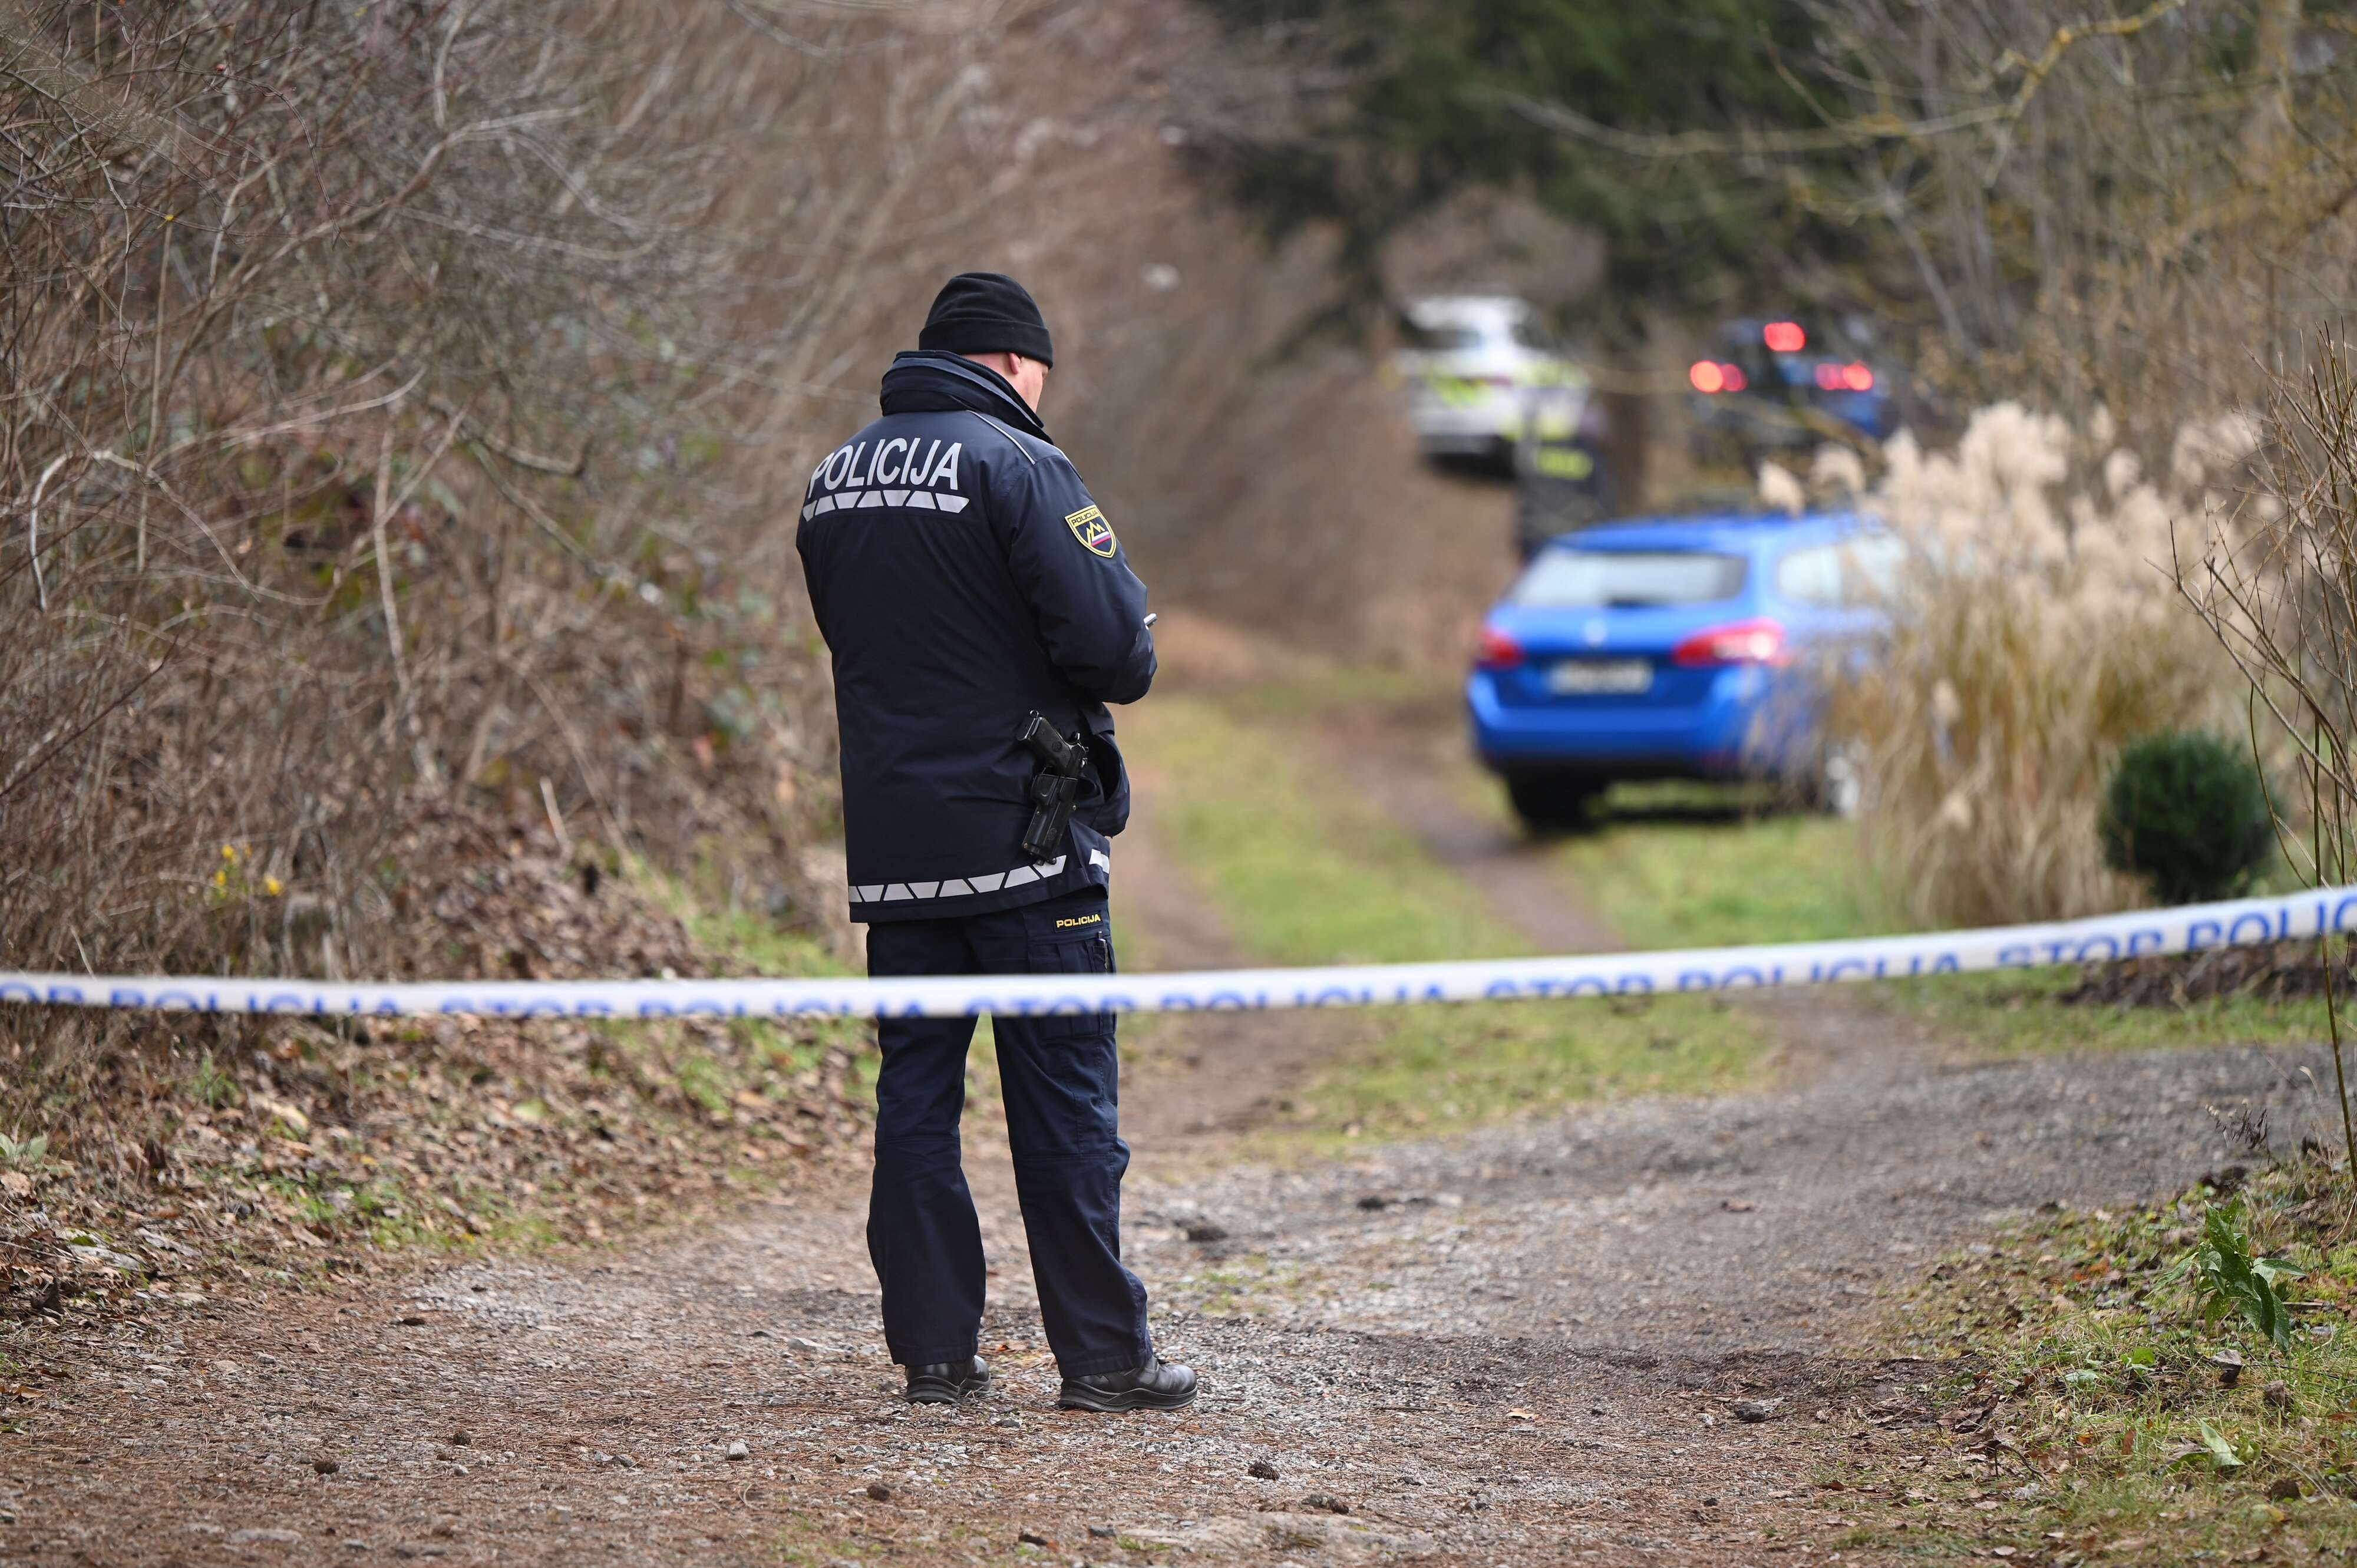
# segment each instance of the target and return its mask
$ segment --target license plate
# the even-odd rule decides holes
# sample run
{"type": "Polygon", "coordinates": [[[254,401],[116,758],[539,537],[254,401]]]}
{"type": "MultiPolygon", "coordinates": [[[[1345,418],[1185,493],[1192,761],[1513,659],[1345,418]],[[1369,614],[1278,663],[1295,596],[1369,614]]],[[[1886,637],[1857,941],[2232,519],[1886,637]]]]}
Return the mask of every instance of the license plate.
{"type": "Polygon", "coordinates": [[[1641,660],[1571,660],[1555,662],[1548,671],[1547,682],[1550,691],[1558,694],[1641,694],[1650,690],[1653,674],[1652,661],[1641,660]]]}

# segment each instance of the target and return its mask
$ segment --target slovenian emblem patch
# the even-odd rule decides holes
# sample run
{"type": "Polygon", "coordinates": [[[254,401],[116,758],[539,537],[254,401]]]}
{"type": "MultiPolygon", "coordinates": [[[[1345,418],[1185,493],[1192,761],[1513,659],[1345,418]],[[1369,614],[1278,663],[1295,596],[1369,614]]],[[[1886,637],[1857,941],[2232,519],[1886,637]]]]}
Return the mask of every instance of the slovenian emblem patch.
{"type": "Polygon", "coordinates": [[[1092,504],[1066,517],[1067,525],[1080,543],[1097,556],[1111,558],[1117,549],[1117,541],[1114,532],[1097,506],[1092,504]]]}

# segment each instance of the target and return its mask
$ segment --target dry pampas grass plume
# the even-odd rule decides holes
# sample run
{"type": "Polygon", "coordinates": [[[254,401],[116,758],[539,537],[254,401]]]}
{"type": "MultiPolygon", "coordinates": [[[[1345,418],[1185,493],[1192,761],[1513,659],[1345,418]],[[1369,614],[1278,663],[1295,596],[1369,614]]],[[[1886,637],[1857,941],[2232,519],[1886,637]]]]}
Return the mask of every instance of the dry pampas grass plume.
{"type": "MultiPolygon", "coordinates": [[[[2169,572],[2172,521],[2205,515],[2223,478],[2250,454],[2258,432],[2249,418],[2230,413],[2187,426],[2168,452],[2166,482],[2153,479],[2136,453],[2111,446],[2116,427],[2100,408],[2083,428],[2012,402],[1979,409],[1950,450],[1933,452],[1905,432],[1884,446],[1880,475],[1859,502],[1904,545],[1904,566],[1884,593],[1890,628],[1876,659],[1829,663],[1828,728],[1859,763],[1864,805],[1860,824],[1875,878],[1907,918],[1922,925],[1967,925],[2065,918],[2137,902],[2142,891],[2103,867],[2093,826],[2098,800],[2121,746],[2158,731],[2236,725],[2242,683],[2201,622],[2179,605],[2169,572]]],[[[1846,473],[1856,454],[1831,448],[1812,467],[1813,479],[1846,473]]]]}
{"type": "Polygon", "coordinates": [[[1797,518],[1807,506],[1807,493],[1800,479],[1787,469],[1772,462],[1763,462],[1760,466],[1758,482],[1759,498],[1764,505],[1797,518]]]}

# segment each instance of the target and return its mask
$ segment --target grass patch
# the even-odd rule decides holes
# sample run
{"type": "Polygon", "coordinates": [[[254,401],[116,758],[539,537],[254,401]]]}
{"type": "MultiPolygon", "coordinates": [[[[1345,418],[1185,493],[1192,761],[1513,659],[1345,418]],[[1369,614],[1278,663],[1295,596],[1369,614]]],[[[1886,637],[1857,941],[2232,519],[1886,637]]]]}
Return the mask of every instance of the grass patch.
{"type": "Polygon", "coordinates": [[[1582,1102],[1639,1094],[1724,1092],[1760,1080],[1760,1030],[1723,1002],[1675,997],[1609,1003],[1590,1000],[1464,1004],[1388,1011],[1354,1032],[1347,1055],[1312,1077],[1287,1112],[1292,1127],[1322,1142],[1452,1131],[1523,1115],[1543,1114],[1582,1102]]]}
{"type": "MultiPolygon", "coordinates": [[[[1168,779],[1153,824],[1157,838],[1199,880],[1256,960],[1279,964],[1404,961],[1527,954],[1529,947],[1476,890],[1436,860],[1410,832],[1351,793],[1316,778],[1297,762],[1279,724],[1201,697],[1166,698],[1125,719],[1125,742],[1137,762],[1168,779]]],[[[1317,1141],[1451,1129],[1612,1094],[1717,1090],[1754,1080],[1760,1056],[1756,1030],[1707,998],[1662,997],[1610,1004],[1589,1001],[1410,1007],[1322,1015],[1318,1026],[1335,1028],[1340,1051],[1291,1105],[1286,1133],[1317,1141]]]]}
{"type": "Polygon", "coordinates": [[[1989,1057],[2006,1057],[2043,1052],[2133,1050],[2243,1044],[2310,1044],[2327,1037],[2326,1010],[2320,998],[2280,1002],[2244,996],[2202,999],[2183,1004],[2128,1007],[2064,1003],[2059,999],[2079,978],[2074,969],[2042,970],[1929,977],[1904,984],[1883,983],[1882,988],[1939,1035],[1989,1057]]]}
{"type": "MultiPolygon", "coordinates": [[[[1904,929],[1875,886],[1856,822],[1825,815],[1769,810],[1760,797],[1737,787],[1666,784],[1615,787],[1595,831],[1556,841],[1546,852],[1572,894],[1639,950],[1822,940],[1889,934],[1904,929]]],[[[2061,1003],[2079,977],[2076,969],[2057,968],[1876,983],[1880,995],[1943,1036],[1979,1054],[1997,1057],[2070,1050],[2134,1050],[2190,1046],[2305,1043],[2325,1037],[2326,1021],[2320,998],[2280,1002],[2247,997],[2214,998],[2178,1006],[2115,1007],[2061,1003]]],[[[1468,764],[1465,787],[1501,822],[1510,820],[1501,789],[1468,764]]],[[[2269,888],[2288,889],[2281,876],[2269,888]]]]}
{"type": "MultiPolygon", "coordinates": [[[[770,978],[837,976],[852,972],[825,943],[806,932],[784,929],[760,912],[713,895],[725,882],[716,861],[709,858],[694,879],[673,878],[635,856],[625,864],[628,876],[659,907],[679,920],[699,945],[726,958],[737,971],[770,978]]],[[[852,1084],[870,1100],[880,1058],[874,1047],[872,1026],[866,1020],[799,1020],[789,1026],[760,1019],[729,1020],[726,1032],[736,1053],[757,1080],[765,1073],[792,1079],[812,1073],[832,1047],[852,1053],[852,1084]]],[[[658,1020],[633,1020],[608,1025],[603,1031],[617,1059],[630,1058],[671,1084],[710,1115],[722,1115],[743,1074],[727,1061],[681,1044],[685,1031],[658,1020]]]]}
{"type": "Polygon", "coordinates": [[[1129,748],[1174,784],[1158,800],[1153,830],[1220,904],[1239,940],[1271,963],[1372,962],[1525,954],[1530,950],[1516,930],[1492,914],[1484,897],[1435,860],[1409,831],[1302,768],[1276,732],[1199,698],[1178,698],[1141,708],[1124,734],[1129,748]]]}
{"type": "Polygon", "coordinates": [[[191,1099],[210,1108],[220,1109],[231,1103],[239,1095],[235,1079],[217,1064],[210,1051],[203,1051],[189,1075],[188,1092],[191,1099]]]}
{"type": "MultiPolygon", "coordinates": [[[[749,972],[767,976],[842,975],[852,972],[825,945],[808,935],[781,929],[758,911],[709,897],[725,881],[717,863],[707,863],[693,886],[634,860],[629,873],[703,945],[727,955],[749,972]]],[[[871,1106],[881,1058],[874,1044],[872,1025],[866,1021],[820,1022],[816,1044],[788,1028],[758,1020],[737,1020],[730,1025],[732,1036],[790,1079],[811,1072],[831,1041],[853,1050],[850,1087],[871,1106]]],[[[991,1018],[979,1017],[965,1069],[967,1115],[995,1115],[1002,1101],[991,1018]]],[[[684,1094],[716,1114],[731,1087],[715,1076],[721,1064],[689,1051],[666,1069],[684,1094]]],[[[651,1034],[659,1043],[671,1037],[662,1026],[637,1020],[610,1030],[619,1050],[651,1034]]]]}
{"type": "Polygon", "coordinates": [[[1284,1304],[1298,1305],[1313,1296],[1314,1277],[1297,1263],[1273,1263],[1265,1252],[1255,1252],[1184,1274],[1167,1289],[1174,1301],[1183,1303],[1190,1309],[1215,1316],[1264,1316],[1284,1304]]]}
{"type": "Polygon", "coordinates": [[[700,873],[692,880],[671,876],[640,857],[632,856],[624,862],[624,875],[659,908],[679,920],[700,945],[727,956],[751,972],[769,977],[839,976],[850,972],[823,942],[805,932],[785,929],[759,911],[715,894],[726,883],[716,854],[706,856],[700,873]]]}
{"type": "Polygon", "coordinates": [[[2026,1561],[2181,1563],[2205,1556],[2255,1561],[2357,1551],[2357,1335],[2348,1313],[2357,1295],[2357,1208],[2347,1176],[2317,1158],[2265,1171],[2229,1198],[2207,1185],[2150,1209],[2044,1214],[1944,1262],[1895,1307],[1891,1335],[1914,1354],[1961,1358],[1941,1392],[1942,1425],[1920,1455],[1867,1463],[1851,1483],[1867,1499],[1858,1543],[1926,1551],[1944,1540],[1978,1556],[2007,1544],[2026,1561]],[[2281,1313],[2204,1281],[2231,1284],[2270,1256],[2305,1272],[2273,1284],[2289,1306],[2281,1313]]]}
{"type": "MultiPolygon", "coordinates": [[[[0,1336],[144,1310],[143,1280],[166,1277],[181,1300],[231,1274],[298,1281],[376,1272],[389,1253],[603,1240],[653,1222],[686,1224],[798,1174],[810,1155],[859,1137],[871,1099],[876,1053],[865,1021],[713,1019],[275,1018],[217,1024],[182,1052],[124,1060],[142,1074],[117,1086],[27,1081],[19,1101],[42,1112],[0,1144],[9,1182],[0,1207],[15,1217],[38,1208],[59,1233],[85,1234],[129,1262],[29,1251],[0,1283],[0,1336]],[[91,1149],[126,1149],[145,1157],[91,1159],[91,1149]],[[55,1155],[41,1140],[63,1128],[70,1140],[55,1155]],[[138,1118],[111,1116],[123,1102],[136,1102],[138,1118]]],[[[835,966],[808,940],[705,904],[650,875],[617,878],[595,940],[643,961],[791,973],[835,966]],[[642,892],[659,892],[702,940],[692,943],[641,906],[642,892]]],[[[525,863],[518,871],[544,884],[490,906],[491,962],[504,936],[535,941],[533,911],[560,910],[572,875],[525,863]]]]}
{"type": "Polygon", "coordinates": [[[1463,686],[1456,678],[1436,678],[1432,673],[1343,665],[1291,672],[1284,679],[1221,693],[1217,700],[1226,712],[1253,722],[1278,722],[1317,717],[1344,708],[1377,709],[1405,717],[1460,712],[1463,686]]]}
{"type": "Polygon", "coordinates": [[[1863,867],[1855,822],[1824,815],[1748,811],[1739,798],[1691,787],[1620,787],[1608,796],[1608,818],[1597,832],[1556,841],[1549,859],[1587,906],[1599,912],[1634,948],[1661,949],[1816,940],[1888,932],[1896,927],[1880,914],[1863,867]]]}
{"type": "Polygon", "coordinates": [[[825,1568],[839,1563],[864,1563],[890,1548],[890,1541],[867,1538],[856,1523],[848,1532],[834,1521],[823,1520],[798,1509],[787,1510],[788,1522],[777,1530],[775,1539],[778,1560],[795,1568],[825,1568]]]}

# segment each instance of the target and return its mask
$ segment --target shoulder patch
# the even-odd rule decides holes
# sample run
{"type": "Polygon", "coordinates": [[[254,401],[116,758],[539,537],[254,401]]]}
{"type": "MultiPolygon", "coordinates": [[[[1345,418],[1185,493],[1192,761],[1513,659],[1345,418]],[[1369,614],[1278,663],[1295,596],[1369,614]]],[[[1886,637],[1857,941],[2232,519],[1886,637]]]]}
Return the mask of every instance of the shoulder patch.
{"type": "Polygon", "coordinates": [[[1078,542],[1097,556],[1111,558],[1118,546],[1116,537],[1097,506],[1092,504],[1066,517],[1065,521],[1078,542]]]}

